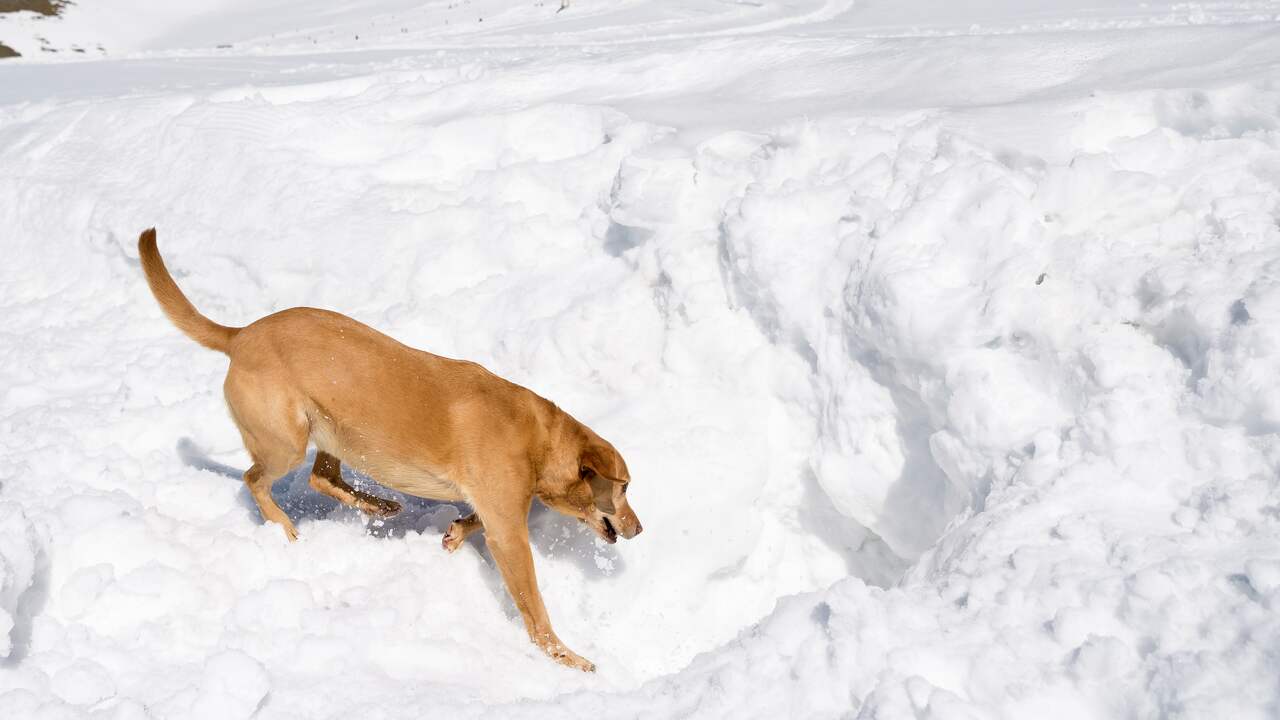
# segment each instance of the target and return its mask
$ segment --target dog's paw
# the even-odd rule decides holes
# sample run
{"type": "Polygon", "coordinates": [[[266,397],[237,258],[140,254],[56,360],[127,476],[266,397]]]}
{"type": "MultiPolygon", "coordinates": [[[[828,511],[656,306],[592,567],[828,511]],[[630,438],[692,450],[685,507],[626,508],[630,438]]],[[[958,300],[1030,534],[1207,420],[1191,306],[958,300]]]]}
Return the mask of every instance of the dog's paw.
{"type": "Polygon", "coordinates": [[[551,654],[556,661],[568,667],[580,670],[586,672],[596,672],[596,665],[566,648],[551,654]]]}
{"type": "Polygon", "coordinates": [[[459,549],[466,538],[456,526],[459,524],[455,522],[450,525],[450,527],[442,538],[442,546],[447,552],[452,553],[459,549]]]}
{"type": "Polygon", "coordinates": [[[370,496],[369,499],[361,503],[361,508],[365,511],[383,518],[388,518],[398,514],[401,510],[401,505],[396,501],[370,496]]]}

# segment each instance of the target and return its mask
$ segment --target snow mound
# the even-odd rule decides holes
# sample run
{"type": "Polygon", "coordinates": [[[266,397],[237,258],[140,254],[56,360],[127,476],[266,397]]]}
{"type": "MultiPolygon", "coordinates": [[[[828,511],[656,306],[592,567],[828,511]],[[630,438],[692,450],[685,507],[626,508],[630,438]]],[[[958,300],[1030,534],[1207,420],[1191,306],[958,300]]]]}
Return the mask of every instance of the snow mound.
{"type": "Polygon", "coordinates": [[[1267,112],[1280,100],[1274,90],[1251,85],[1211,93],[1176,91],[1141,96],[1154,109],[1146,132],[1110,140],[1105,153],[1080,153],[1061,166],[1002,156],[924,123],[885,129],[804,123],[763,138],[732,167],[751,172],[720,230],[720,256],[735,297],[782,353],[800,357],[813,370],[806,396],[817,430],[812,464],[834,506],[852,514],[896,548],[931,546],[893,589],[877,589],[854,577],[820,593],[787,599],[764,621],[681,672],[620,697],[579,696],[567,701],[571,713],[716,717],[858,717],[1230,716],[1267,717],[1277,706],[1276,540],[1280,538],[1280,456],[1271,379],[1279,369],[1273,309],[1280,300],[1279,135],[1267,112]],[[911,510],[890,511],[896,494],[907,493],[911,510]],[[901,472],[914,451],[917,467],[901,472]]]}

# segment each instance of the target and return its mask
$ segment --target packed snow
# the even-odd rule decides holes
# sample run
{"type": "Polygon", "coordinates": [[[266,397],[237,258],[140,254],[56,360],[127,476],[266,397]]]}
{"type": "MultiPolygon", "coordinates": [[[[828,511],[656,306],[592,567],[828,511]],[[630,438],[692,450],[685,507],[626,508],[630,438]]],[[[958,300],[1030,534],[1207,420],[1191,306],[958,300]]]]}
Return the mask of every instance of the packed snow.
{"type": "Polygon", "coordinates": [[[558,0],[133,1],[66,5],[61,16],[0,15],[0,40],[23,55],[0,63],[0,684],[0,718],[948,718],[1277,717],[1280,704],[1280,1],[1155,4],[1113,0],[872,3],[853,0],[576,0],[561,13],[558,0]],[[480,535],[449,556],[440,537],[465,506],[406,498],[355,475],[351,480],[406,507],[380,522],[310,491],[303,466],[274,486],[302,537],[296,544],[261,519],[239,476],[249,464],[220,393],[227,359],[193,344],[165,320],[141,277],[135,239],[153,224],[178,283],[213,320],[238,326],[292,305],[334,308],[423,350],[472,360],[559,403],[625,454],[644,535],[608,546],[576,522],[537,507],[529,518],[539,582],[559,637],[600,668],[592,675],[556,666],[530,644],[480,535]]]}

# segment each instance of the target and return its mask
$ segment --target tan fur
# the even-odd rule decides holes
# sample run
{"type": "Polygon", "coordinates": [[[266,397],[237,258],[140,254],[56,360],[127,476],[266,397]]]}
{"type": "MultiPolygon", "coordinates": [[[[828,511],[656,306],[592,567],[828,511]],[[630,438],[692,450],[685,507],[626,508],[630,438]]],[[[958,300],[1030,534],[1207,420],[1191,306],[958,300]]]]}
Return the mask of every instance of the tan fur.
{"type": "Polygon", "coordinates": [[[564,646],[554,633],[537,586],[528,536],[527,517],[533,498],[587,524],[608,542],[636,536],[643,528],[624,495],[630,478],[625,462],[613,446],[546,399],[471,362],[450,359],[414,349],[341,314],[312,308],[294,308],[275,313],[239,329],[220,325],[199,314],[172,280],[157,250],[155,230],[142,232],[138,249],[149,286],[168,318],[192,339],[231,358],[223,389],[230,412],[254,463],[243,477],[265,520],[279,523],[291,541],[297,537],[295,526],[270,496],[271,483],[303,461],[309,441],[319,448],[310,479],[312,488],[349,505],[380,515],[395,514],[399,504],[354,490],[340,477],[342,461],[403,493],[432,499],[468,502],[476,513],[451,525],[441,544],[454,552],[471,532],[481,529],[532,641],[560,663],[590,671],[595,666],[564,646]]]}

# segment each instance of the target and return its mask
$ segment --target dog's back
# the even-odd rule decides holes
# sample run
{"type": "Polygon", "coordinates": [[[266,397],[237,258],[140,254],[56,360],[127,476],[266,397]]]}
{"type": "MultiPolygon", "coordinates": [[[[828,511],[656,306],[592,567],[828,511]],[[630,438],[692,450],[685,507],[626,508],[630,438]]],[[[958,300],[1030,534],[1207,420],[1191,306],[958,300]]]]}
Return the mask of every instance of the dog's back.
{"type": "Polygon", "coordinates": [[[230,405],[269,403],[305,417],[310,435],[317,447],[340,458],[388,486],[418,496],[446,500],[463,500],[453,470],[465,464],[458,454],[493,447],[529,447],[534,439],[521,436],[540,425],[533,416],[545,401],[528,390],[500,378],[476,363],[446,358],[409,347],[345,315],[313,308],[295,308],[269,315],[240,330],[227,349],[232,362],[225,384],[230,405]]]}

